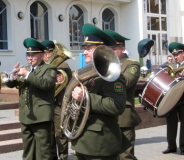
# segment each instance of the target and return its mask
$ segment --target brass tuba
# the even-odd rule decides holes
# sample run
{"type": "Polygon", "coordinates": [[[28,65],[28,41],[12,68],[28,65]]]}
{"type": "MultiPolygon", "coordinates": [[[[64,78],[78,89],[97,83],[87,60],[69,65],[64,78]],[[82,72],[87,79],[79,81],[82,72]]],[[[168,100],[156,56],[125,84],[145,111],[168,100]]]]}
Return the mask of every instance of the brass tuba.
{"type": "MultiPolygon", "coordinates": [[[[70,58],[73,59],[74,59],[72,52],[67,49],[64,45],[60,44],[55,41],[54,40],[55,45],[55,49],[53,51],[51,56],[46,62],[46,63],[57,67],[66,60],[70,58]]],[[[68,81],[68,77],[65,71],[64,71],[60,69],[59,71],[58,69],[59,72],[63,74],[64,78],[65,79],[61,82],[56,82],[55,91],[55,98],[61,90],[67,85],[68,81]]]]}
{"type": "Polygon", "coordinates": [[[87,90],[83,85],[82,83],[91,78],[99,76],[103,79],[110,82],[114,81],[120,76],[121,70],[119,58],[116,55],[112,49],[106,46],[100,45],[95,50],[93,54],[93,61],[84,67],[76,71],[75,70],[74,76],[70,81],[65,91],[65,92],[62,104],[61,117],[61,128],[65,134],[68,138],[73,139],[77,138],[82,132],[84,128],[89,115],[90,107],[90,101],[89,94],[87,90]],[[83,91],[83,99],[80,103],[73,99],[72,96],[72,92],[75,86],[78,86],[76,85],[80,85],[83,91]]]}

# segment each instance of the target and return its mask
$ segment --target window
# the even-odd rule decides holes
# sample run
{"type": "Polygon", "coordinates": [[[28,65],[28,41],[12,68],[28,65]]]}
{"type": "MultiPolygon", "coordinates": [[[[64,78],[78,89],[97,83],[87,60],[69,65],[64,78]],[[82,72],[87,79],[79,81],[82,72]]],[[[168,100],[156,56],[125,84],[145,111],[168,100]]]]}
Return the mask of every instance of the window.
{"type": "Polygon", "coordinates": [[[159,64],[161,59],[159,56],[160,55],[167,55],[168,53],[168,42],[167,23],[167,15],[166,4],[166,0],[147,0],[147,25],[148,37],[149,37],[154,40],[154,47],[152,47],[152,55],[156,56],[155,60],[155,64],[159,64]]]}
{"type": "Polygon", "coordinates": [[[147,19],[147,29],[149,30],[158,31],[160,30],[167,31],[167,27],[166,10],[166,0],[147,0],[147,13],[152,16],[148,16],[147,19]],[[161,23],[161,27],[160,29],[160,25],[161,23]]]}
{"type": "Polygon", "coordinates": [[[3,50],[8,49],[7,33],[7,12],[5,3],[1,0],[0,1],[0,50],[3,50]]]}
{"type": "Polygon", "coordinates": [[[162,34],[162,40],[163,46],[162,44],[162,49],[165,50],[168,48],[167,35],[168,34],[162,34]]]}
{"type": "Polygon", "coordinates": [[[69,28],[70,44],[70,49],[73,50],[82,50],[82,45],[84,41],[84,37],[82,33],[82,27],[84,24],[84,19],[83,12],[78,6],[74,5],[70,8],[69,15],[69,28]]]}
{"type": "Polygon", "coordinates": [[[31,38],[34,38],[40,41],[47,40],[49,39],[48,28],[48,11],[45,5],[42,3],[38,1],[34,2],[30,7],[30,12],[31,28],[31,38]]]}
{"type": "Polygon", "coordinates": [[[112,30],[116,30],[115,29],[114,15],[113,12],[109,9],[105,9],[102,14],[102,29],[104,30],[108,29],[112,30]]]}
{"type": "Polygon", "coordinates": [[[161,10],[162,15],[163,14],[166,14],[166,0],[147,0],[147,11],[148,13],[152,13],[159,14],[161,10]],[[160,6],[159,4],[160,2],[160,6]]]}
{"type": "Polygon", "coordinates": [[[162,17],[161,20],[162,31],[167,31],[167,26],[166,17],[162,17]]]}
{"type": "Polygon", "coordinates": [[[159,22],[159,18],[157,17],[149,17],[148,15],[147,20],[147,29],[150,30],[156,30],[154,31],[158,30],[156,31],[160,30],[160,29],[159,25],[160,27],[159,22]]]}
{"type": "Polygon", "coordinates": [[[166,0],[161,0],[161,14],[166,14],[166,0]]]}
{"type": "Polygon", "coordinates": [[[148,13],[157,13],[158,15],[159,11],[159,0],[147,0],[147,3],[148,13]]]}

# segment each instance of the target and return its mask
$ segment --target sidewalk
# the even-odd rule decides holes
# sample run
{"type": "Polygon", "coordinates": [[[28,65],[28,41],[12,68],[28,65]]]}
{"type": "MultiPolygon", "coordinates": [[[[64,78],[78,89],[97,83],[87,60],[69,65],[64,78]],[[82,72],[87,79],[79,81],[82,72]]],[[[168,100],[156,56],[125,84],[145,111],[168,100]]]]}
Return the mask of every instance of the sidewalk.
{"type": "MultiPolygon", "coordinates": [[[[166,125],[161,125],[163,126],[154,127],[143,129],[137,130],[136,133],[135,153],[135,154],[138,159],[139,160],[180,160],[184,159],[184,156],[180,155],[180,151],[178,148],[178,152],[173,154],[162,154],[162,150],[163,152],[167,147],[166,129],[166,125]]],[[[179,133],[177,136],[177,143],[178,145],[179,137],[179,133]]],[[[179,132],[179,127],[178,130],[179,132]]]]}
{"type": "MultiPolygon", "coordinates": [[[[162,154],[162,151],[166,149],[167,148],[166,133],[166,125],[162,125],[164,126],[153,127],[144,129],[136,130],[136,137],[135,150],[135,154],[138,159],[139,160],[180,160],[184,159],[184,156],[179,155],[180,151],[178,148],[178,152],[174,154],[162,154]]],[[[3,160],[11,160],[9,159],[17,160],[21,160],[22,158],[22,151],[15,151],[17,152],[13,152],[2,154],[0,154],[0,159],[3,160]]],[[[73,152],[70,148],[69,151],[69,159],[67,160],[72,160],[73,158],[73,152]]],[[[178,142],[178,135],[177,137],[177,144],[178,142]]]]}

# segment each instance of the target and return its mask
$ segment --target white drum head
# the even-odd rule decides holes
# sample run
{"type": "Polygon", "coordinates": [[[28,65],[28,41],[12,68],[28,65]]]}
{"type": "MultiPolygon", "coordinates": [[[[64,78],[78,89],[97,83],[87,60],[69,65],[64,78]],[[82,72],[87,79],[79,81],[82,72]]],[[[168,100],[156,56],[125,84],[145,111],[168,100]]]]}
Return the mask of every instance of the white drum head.
{"type": "Polygon", "coordinates": [[[157,116],[162,116],[168,113],[172,110],[179,101],[184,92],[184,81],[182,80],[178,82],[172,87],[171,87],[162,99],[157,109],[157,116]]]}

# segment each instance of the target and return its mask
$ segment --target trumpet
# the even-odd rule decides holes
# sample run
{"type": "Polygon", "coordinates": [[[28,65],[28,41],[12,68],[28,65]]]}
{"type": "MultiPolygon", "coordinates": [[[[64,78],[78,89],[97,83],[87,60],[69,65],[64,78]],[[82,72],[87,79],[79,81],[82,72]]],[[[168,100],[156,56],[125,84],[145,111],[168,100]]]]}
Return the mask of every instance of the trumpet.
{"type": "Polygon", "coordinates": [[[183,69],[184,71],[184,66],[182,66],[180,67],[175,69],[170,65],[168,63],[167,67],[167,71],[170,77],[173,78],[174,78],[177,73],[182,71],[183,69]]]}
{"type": "MultiPolygon", "coordinates": [[[[10,78],[11,75],[19,70],[20,70],[20,68],[26,67],[27,70],[28,66],[30,69],[30,65],[31,61],[27,63],[23,65],[22,65],[15,69],[9,72],[8,73],[4,71],[2,72],[0,72],[0,75],[2,82],[6,83],[7,82],[11,79],[10,78]]],[[[17,79],[17,78],[18,77],[14,78],[17,79]]]]}

